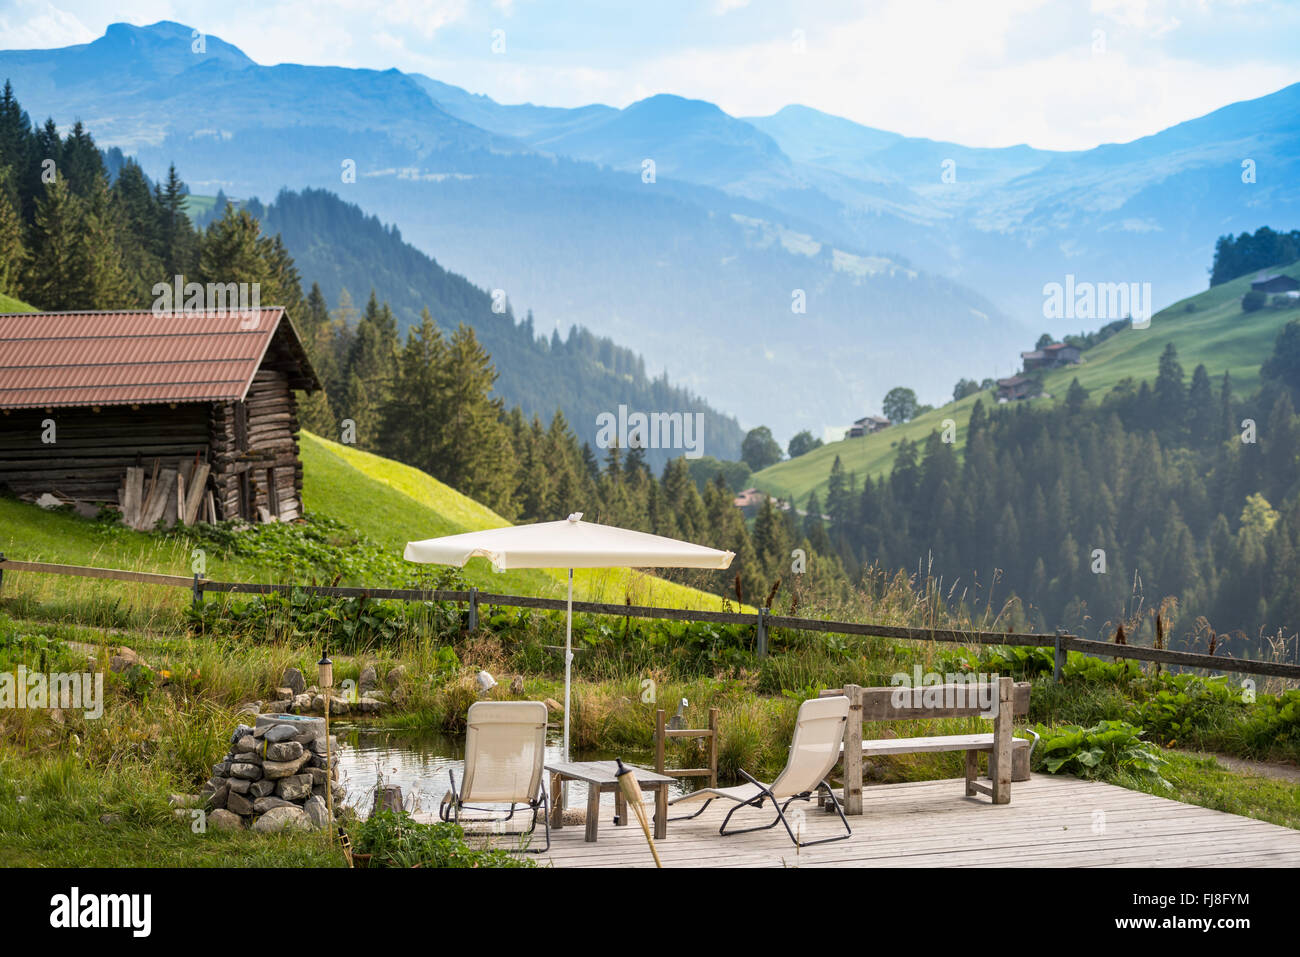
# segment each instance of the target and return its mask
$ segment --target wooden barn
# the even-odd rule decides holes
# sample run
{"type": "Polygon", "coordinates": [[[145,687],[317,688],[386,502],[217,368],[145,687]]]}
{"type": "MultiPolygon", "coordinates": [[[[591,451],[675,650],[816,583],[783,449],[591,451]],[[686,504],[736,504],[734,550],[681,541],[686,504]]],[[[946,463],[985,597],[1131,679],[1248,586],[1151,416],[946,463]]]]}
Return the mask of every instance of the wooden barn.
{"type": "Polygon", "coordinates": [[[137,528],[237,518],[255,521],[291,520],[301,514],[302,473],[295,392],[321,388],[293,325],[281,306],[249,310],[163,313],[143,311],[0,314],[0,488],[29,501],[76,503],[81,510],[101,502],[119,507],[127,523],[137,528]]]}

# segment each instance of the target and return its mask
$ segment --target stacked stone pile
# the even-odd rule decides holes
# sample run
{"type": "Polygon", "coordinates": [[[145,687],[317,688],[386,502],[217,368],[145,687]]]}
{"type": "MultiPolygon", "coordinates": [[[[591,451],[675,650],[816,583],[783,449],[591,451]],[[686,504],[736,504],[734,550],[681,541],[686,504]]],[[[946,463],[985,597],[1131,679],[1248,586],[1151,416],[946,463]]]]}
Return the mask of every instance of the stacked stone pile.
{"type": "Polygon", "coordinates": [[[327,787],[333,786],[335,811],[341,808],[345,790],[338,783],[337,740],[331,735],[330,747],[335,767],[328,767],[324,719],[286,714],[258,714],[254,728],[241,723],[233,733],[229,752],[221,762],[213,766],[213,775],[201,792],[211,825],[222,829],[248,826],[260,832],[326,827],[329,822],[327,787]]]}
{"type": "MultiPolygon", "coordinates": [[[[250,701],[243,704],[240,709],[250,713],[266,712],[304,714],[324,714],[326,699],[322,689],[315,685],[308,686],[300,669],[289,667],[283,674],[280,687],[275,689],[274,695],[263,700],[250,701]]],[[[358,682],[346,690],[336,687],[330,696],[330,713],[334,716],[378,714],[391,703],[391,692],[382,688],[374,665],[366,665],[361,671],[358,682]]],[[[390,686],[398,685],[405,670],[404,666],[399,666],[388,673],[387,680],[390,686]]]]}

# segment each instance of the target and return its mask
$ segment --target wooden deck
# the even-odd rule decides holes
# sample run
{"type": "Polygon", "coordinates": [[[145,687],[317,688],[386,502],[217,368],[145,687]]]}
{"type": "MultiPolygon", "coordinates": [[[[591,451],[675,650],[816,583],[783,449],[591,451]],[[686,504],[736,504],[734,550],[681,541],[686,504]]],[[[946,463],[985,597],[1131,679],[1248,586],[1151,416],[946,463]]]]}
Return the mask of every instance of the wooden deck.
{"type": "MultiPolygon", "coordinates": [[[[717,800],[696,820],[669,822],[667,838],[656,845],[665,867],[833,866],[838,867],[1012,866],[1133,867],[1300,866],[1300,831],[1108,785],[1035,774],[1030,781],[1013,785],[1010,805],[992,806],[986,798],[965,798],[961,779],[868,787],[864,791],[864,815],[848,818],[854,834],[847,840],[796,851],[782,827],[735,837],[721,837],[717,832],[726,808],[717,800]]],[[[536,858],[559,867],[646,867],[654,864],[639,825],[613,826],[611,806],[602,806],[598,843],[585,843],[582,825],[552,831],[551,851],[536,858]]],[[[811,839],[842,831],[838,818],[809,803],[805,807],[806,835],[811,839]]],[[[761,824],[771,820],[771,811],[746,809],[733,817],[733,824],[761,824]]],[[[670,814],[695,810],[689,803],[670,814]]]]}

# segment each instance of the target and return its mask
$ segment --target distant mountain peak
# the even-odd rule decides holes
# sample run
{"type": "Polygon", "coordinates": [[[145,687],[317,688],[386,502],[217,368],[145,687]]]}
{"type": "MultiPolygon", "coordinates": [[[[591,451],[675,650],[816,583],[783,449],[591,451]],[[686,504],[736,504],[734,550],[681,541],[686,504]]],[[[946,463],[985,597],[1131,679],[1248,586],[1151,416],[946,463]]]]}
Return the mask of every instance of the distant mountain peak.
{"type": "Polygon", "coordinates": [[[188,69],[201,60],[219,60],[226,66],[241,69],[257,65],[241,49],[215,36],[204,34],[192,27],[174,21],[162,20],[146,26],[139,26],[124,22],[111,23],[106,29],[104,35],[86,46],[87,53],[117,54],[126,53],[156,59],[160,72],[173,73],[188,69]],[[195,43],[202,39],[202,52],[195,51],[195,43]]]}

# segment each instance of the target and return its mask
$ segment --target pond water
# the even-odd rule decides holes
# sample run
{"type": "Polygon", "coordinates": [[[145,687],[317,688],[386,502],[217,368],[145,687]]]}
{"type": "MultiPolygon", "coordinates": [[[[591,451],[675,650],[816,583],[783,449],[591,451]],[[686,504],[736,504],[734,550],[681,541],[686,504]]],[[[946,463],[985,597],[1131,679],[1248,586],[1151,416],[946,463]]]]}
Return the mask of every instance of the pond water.
{"type": "MultiPolygon", "coordinates": [[[[346,802],[355,807],[360,815],[367,816],[373,803],[373,790],[381,778],[385,785],[401,787],[406,808],[414,812],[436,813],[444,794],[450,789],[449,768],[461,781],[464,756],[464,736],[338,721],[332,722],[331,733],[336,734],[340,745],[338,761],[342,783],[347,792],[346,802]]],[[[573,751],[574,761],[612,760],[616,757],[641,767],[653,767],[653,753],[624,750],[619,752],[573,751]]],[[[547,736],[546,763],[562,761],[562,737],[558,732],[547,736]]],[[[579,782],[570,782],[568,803],[570,807],[585,807],[586,786],[579,782]]],[[[704,782],[697,778],[671,784],[670,795],[679,794],[704,782]]],[[[602,804],[614,805],[614,794],[602,794],[602,804]]],[[[544,782],[549,790],[549,774],[544,782]]]]}

